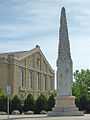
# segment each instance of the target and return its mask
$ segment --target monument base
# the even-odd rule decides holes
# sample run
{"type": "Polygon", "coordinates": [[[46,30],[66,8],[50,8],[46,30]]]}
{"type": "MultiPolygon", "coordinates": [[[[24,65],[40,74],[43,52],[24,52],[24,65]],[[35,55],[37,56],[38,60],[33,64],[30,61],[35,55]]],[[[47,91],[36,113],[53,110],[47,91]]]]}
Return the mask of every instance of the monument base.
{"type": "Polygon", "coordinates": [[[53,107],[52,111],[48,112],[48,116],[80,116],[84,115],[83,112],[79,111],[77,107],[75,105],[75,97],[73,96],[57,96],[56,99],[56,104],[54,108],[53,107]]]}

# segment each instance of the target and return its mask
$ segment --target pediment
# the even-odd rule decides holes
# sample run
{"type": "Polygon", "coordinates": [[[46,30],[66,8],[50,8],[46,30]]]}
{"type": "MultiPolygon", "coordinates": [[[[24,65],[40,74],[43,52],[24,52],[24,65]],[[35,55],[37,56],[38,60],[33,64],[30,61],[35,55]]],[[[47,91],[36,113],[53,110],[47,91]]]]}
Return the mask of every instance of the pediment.
{"type": "Polygon", "coordinates": [[[30,58],[30,56],[33,57],[31,56],[37,55],[38,57],[37,56],[38,60],[41,56],[42,57],[45,64],[47,64],[47,65],[52,72],[54,72],[54,71],[51,66],[42,52],[40,48],[36,48],[32,49],[30,52],[29,50],[26,54],[22,54],[24,55],[18,57],[18,60],[21,61],[25,60],[26,59],[30,58]]]}

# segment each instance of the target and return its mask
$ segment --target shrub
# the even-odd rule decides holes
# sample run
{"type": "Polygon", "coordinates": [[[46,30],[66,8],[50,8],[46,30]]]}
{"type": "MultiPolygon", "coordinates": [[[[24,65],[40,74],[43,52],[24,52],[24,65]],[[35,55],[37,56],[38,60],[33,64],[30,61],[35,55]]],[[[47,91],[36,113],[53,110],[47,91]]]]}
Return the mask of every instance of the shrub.
{"type": "Polygon", "coordinates": [[[35,113],[39,113],[43,110],[45,110],[46,112],[47,108],[47,99],[44,95],[40,95],[37,99],[35,105],[35,113]]]}
{"type": "Polygon", "coordinates": [[[0,96],[0,111],[8,112],[7,111],[7,97],[5,96],[0,96]]]}
{"type": "Polygon", "coordinates": [[[51,111],[55,104],[55,96],[53,94],[49,96],[48,101],[48,111],[51,111]]]}
{"type": "Polygon", "coordinates": [[[17,97],[19,96],[15,95],[12,100],[11,103],[11,112],[14,110],[19,110],[21,114],[22,112],[21,100],[17,97]]]}
{"type": "Polygon", "coordinates": [[[25,113],[27,111],[34,111],[35,103],[34,98],[30,93],[25,100],[24,103],[24,109],[25,113]]]}

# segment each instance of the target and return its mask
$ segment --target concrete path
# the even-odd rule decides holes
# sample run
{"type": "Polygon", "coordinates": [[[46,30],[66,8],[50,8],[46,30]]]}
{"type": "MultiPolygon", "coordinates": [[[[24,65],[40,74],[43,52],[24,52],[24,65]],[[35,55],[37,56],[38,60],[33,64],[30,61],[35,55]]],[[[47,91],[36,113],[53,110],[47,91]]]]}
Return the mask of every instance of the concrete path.
{"type": "MultiPolygon", "coordinates": [[[[90,120],[90,114],[87,115],[87,114],[83,116],[78,116],[64,117],[49,117],[46,115],[10,115],[9,117],[11,118],[8,120],[90,120]]],[[[7,115],[0,115],[0,120],[7,120],[8,116],[7,115]]]]}

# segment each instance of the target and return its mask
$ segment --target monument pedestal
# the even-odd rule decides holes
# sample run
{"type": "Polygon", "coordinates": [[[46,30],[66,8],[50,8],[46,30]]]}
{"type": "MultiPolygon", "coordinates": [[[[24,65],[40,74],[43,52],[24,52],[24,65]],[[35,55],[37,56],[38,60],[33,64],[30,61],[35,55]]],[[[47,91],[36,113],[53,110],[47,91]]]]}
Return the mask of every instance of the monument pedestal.
{"type": "Polygon", "coordinates": [[[80,112],[76,106],[75,105],[75,97],[73,96],[57,96],[56,99],[56,104],[52,111],[48,112],[48,116],[82,116],[83,114],[83,112],[80,112]]]}

